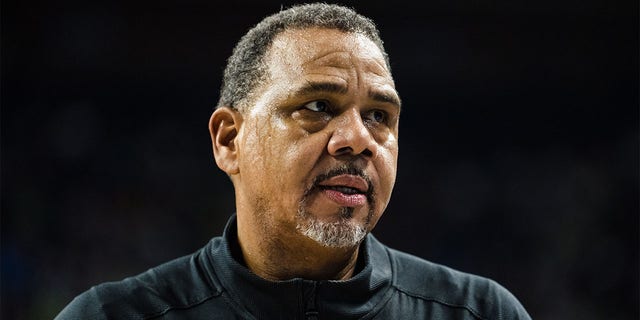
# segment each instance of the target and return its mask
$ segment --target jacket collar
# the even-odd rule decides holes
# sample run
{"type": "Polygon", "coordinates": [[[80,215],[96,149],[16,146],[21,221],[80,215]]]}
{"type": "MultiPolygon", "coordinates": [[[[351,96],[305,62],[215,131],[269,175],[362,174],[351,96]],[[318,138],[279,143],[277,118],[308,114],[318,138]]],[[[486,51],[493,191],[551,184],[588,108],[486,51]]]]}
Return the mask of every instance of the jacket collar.
{"type": "Polygon", "coordinates": [[[271,281],[261,278],[253,273],[234,258],[240,251],[237,241],[237,229],[235,213],[229,220],[222,237],[214,239],[214,243],[206,253],[212,266],[217,289],[228,294],[232,304],[242,313],[248,313],[258,319],[293,319],[316,314],[316,318],[345,319],[360,318],[368,314],[377,312],[390,297],[392,276],[391,264],[385,247],[370,234],[363,241],[359,250],[361,267],[359,272],[352,278],[344,281],[329,280],[317,281],[298,278],[284,281],[271,281]]]}

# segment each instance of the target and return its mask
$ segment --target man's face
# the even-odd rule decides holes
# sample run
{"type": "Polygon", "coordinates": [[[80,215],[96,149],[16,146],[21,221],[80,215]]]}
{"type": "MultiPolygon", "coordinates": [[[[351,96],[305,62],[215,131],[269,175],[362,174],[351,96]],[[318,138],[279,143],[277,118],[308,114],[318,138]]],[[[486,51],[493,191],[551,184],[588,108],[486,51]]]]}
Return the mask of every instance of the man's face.
{"type": "Polygon", "coordinates": [[[243,120],[236,139],[239,171],[233,178],[236,191],[238,210],[250,213],[255,222],[266,230],[266,234],[283,239],[293,239],[304,236],[330,247],[348,247],[356,245],[373,228],[387,206],[395,180],[398,150],[398,125],[400,102],[390,73],[380,50],[365,36],[328,29],[313,28],[298,30],[288,30],[277,36],[266,56],[269,78],[256,91],[251,103],[242,114],[243,120]]]}

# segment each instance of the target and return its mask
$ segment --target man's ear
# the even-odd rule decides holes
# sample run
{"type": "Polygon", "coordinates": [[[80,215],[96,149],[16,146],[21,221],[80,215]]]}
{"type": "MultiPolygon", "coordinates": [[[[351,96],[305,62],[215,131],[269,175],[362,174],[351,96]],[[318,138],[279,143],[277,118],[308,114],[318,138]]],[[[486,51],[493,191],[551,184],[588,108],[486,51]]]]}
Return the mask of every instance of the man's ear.
{"type": "Polygon", "coordinates": [[[220,107],[215,110],[210,118],[209,127],[212,142],[214,158],[218,167],[229,175],[237,174],[239,172],[238,159],[238,147],[236,139],[242,123],[242,115],[238,111],[228,107],[220,107]]]}

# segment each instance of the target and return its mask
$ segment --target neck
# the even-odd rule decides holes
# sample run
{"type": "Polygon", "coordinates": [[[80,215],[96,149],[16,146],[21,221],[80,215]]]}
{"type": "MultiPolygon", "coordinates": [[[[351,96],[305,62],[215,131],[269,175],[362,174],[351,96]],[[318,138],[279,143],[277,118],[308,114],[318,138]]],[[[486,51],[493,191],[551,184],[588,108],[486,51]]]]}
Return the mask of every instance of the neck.
{"type": "Polygon", "coordinates": [[[248,268],[257,275],[265,279],[274,281],[300,278],[314,280],[345,280],[351,278],[354,274],[359,250],[357,246],[349,248],[332,248],[324,246],[300,234],[295,230],[286,230],[280,233],[267,232],[265,226],[257,227],[248,220],[252,218],[238,216],[238,239],[244,260],[248,268]]]}

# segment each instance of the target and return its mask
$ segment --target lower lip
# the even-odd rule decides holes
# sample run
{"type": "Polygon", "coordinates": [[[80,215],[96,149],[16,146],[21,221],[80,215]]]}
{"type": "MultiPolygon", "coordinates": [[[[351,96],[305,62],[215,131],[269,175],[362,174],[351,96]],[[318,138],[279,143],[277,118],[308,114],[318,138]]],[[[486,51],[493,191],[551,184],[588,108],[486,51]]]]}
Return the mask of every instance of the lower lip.
{"type": "Polygon", "coordinates": [[[366,196],[363,194],[347,194],[334,190],[327,189],[322,191],[327,197],[341,206],[348,207],[358,207],[362,206],[366,204],[367,200],[366,196]]]}

